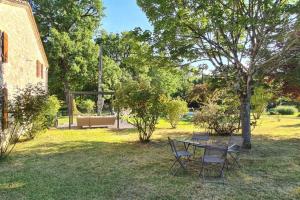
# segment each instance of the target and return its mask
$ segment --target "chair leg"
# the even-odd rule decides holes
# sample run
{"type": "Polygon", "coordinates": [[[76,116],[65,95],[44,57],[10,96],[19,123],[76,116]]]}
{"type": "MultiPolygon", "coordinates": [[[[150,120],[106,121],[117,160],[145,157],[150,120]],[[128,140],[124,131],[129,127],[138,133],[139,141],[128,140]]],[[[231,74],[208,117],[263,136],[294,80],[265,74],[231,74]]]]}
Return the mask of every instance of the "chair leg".
{"type": "MultiPolygon", "coordinates": [[[[182,169],[186,170],[187,169],[184,163],[182,162],[181,157],[180,157],[176,158],[176,159],[172,165],[169,170],[171,172],[174,167],[176,163],[178,163],[182,169]]],[[[175,175],[176,175],[176,174],[178,170],[177,168],[176,171],[172,174],[175,175]]]]}
{"type": "Polygon", "coordinates": [[[193,155],[195,158],[196,150],[196,146],[194,146],[193,155]]]}
{"type": "Polygon", "coordinates": [[[170,172],[172,170],[175,165],[177,161],[178,160],[175,160],[169,170],[170,172]]]}
{"type": "Polygon", "coordinates": [[[203,183],[205,181],[204,174],[204,164],[202,160],[201,168],[200,171],[199,176],[202,177],[203,183]]]}
{"type": "Polygon", "coordinates": [[[226,160],[222,165],[220,175],[221,178],[225,177],[224,176],[224,169],[226,164],[226,160]]]}
{"type": "Polygon", "coordinates": [[[229,161],[226,157],[225,164],[226,162],[226,169],[229,170],[229,161]]]}
{"type": "Polygon", "coordinates": [[[186,170],[186,167],[182,161],[180,157],[177,159],[177,160],[181,167],[185,170],[186,170]]]}
{"type": "Polygon", "coordinates": [[[229,153],[230,157],[232,158],[234,163],[240,168],[241,168],[241,166],[238,161],[239,160],[239,156],[237,152],[235,157],[232,153],[229,153]]]}

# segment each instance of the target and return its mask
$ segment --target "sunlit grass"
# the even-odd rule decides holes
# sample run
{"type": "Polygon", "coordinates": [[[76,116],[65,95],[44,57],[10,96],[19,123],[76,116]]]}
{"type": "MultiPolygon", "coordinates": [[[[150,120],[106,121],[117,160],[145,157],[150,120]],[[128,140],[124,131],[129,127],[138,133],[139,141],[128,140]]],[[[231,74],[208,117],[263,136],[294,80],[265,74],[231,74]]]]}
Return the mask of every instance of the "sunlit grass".
{"type": "Polygon", "coordinates": [[[187,122],[181,122],[177,129],[171,129],[169,124],[165,120],[160,121],[151,143],[146,145],[139,144],[136,130],[113,131],[108,129],[60,130],[51,130],[38,136],[35,140],[18,144],[10,158],[0,163],[0,199],[87,199],[300,199],[300,118],[293,116],[263,116],[253,134],[253,149],[249,152],[242,155],[242,169],[232,168],[226,172],[226,181],[225,185],[214,183],[202,183],[198,176],[198,170],[187,173],[180,173],[175,177],[168,174],[169,169],[172,159],[167,141],[168,136],[175,138],[188,136],[198,128],[187,122]]]}

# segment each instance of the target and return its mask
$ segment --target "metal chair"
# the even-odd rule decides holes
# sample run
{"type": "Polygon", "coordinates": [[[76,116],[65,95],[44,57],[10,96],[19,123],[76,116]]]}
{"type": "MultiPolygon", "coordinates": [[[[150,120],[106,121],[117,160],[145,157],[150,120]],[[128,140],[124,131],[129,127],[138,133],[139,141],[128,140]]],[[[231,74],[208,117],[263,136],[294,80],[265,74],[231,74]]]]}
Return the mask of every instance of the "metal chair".
{"type": "MultiPolygon", "coordinates": [[[[200,142],[203,141],[205,142],[209,140],[209,133],[207,132],[193,132],[193,134],[191,140],[194,141],[200,142]]],[[[193,155],[195,155],[197,146],[195,145],[194,144],[193,155]]]]}
{"type": "MultiPolygon", "coordinates": [[[[242,148],[243,142],[243,138],[240,136],[231,136],[229,141],[228,148],[228,156],[233,160],[233,164],[237,165],[240,169],[241,166],[239,161],[240,157],[240,153],[242,148]]],[[[227,164],[229,164],[229,159],[227,159],[227,164]]]]}
{"type": "Polygon", "coordinates": [[[193,132],[192,139],[193,140],[199,141],[202,140],[206,141],[209,140],[209,133],[207,132],[193,132]]]}
{"type": "Polygon", "coordinates": [[[202,158],[202,164],[200,172],[200,174],[198,175],[202,176],[203,180],[205,180],[204,171],[207,166],[212,165],[213,165],[219,168],[220,169],[219,173],[219,177],[224,178],[224,170],[226,163],[227,154],[228,148],[227,146],[207,146],[205,149],[204,154],[202,158]]]}
{"type": "MultiPolygon", "coordinates": [[[[178,163],[182,169],[186,170],[187,169],[186,164],[187,160],[188,162],[192,154],[186,150],[180,150],[180,152],[177,148],[177,145],[175,145],[175,141],[171,139],[168,136],[168,141],[170,145],[172,152],[175,158],[174,162],[169,170],[171,173],[171,171],[177,162],[178,163]]],[[[173,175],[177,175],[176,174],[178,170],[178,169],[173,173],[173,175]]]]}

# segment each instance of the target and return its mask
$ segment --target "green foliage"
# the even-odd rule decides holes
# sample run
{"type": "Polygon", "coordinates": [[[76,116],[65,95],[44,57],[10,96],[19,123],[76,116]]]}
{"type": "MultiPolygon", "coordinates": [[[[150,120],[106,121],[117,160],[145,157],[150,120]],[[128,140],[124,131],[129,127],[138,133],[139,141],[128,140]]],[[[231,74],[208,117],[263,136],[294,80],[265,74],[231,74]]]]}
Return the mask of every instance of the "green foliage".
{"type": "Polygon", "coordinates": [[[61,103],[56,96],[52,95],[53,96],[49,96],[42,110],[42,111],[41,115],[46,117],[45,121],[47,121],[47,127],[50,127],[54,125],[55,123],[56,118],[60,108],[61,108],[61,103]]]}
{"type": "Polygon", "coordinates": [[[199,126],[204,127],[209,131],[218,135],[230,135],[234,133],[239,130],[240,117],[239,100],[236,96],[232,94],[227,90],[217,90],[210,95],[206,104],[202,107],[201,111],[196,113],[194,117],[194,121],[195,125],[199,126]]]}
{"type": "Polygon", "coordinates": [[[73,106],[72,110],[73,108],[73,114],[76,115],[81,115],[82,114],[78,109],[77,103],[75,99],[73,99],[72,108],[73,106]]]}
{"type": "Polygon", "coordinates": [[[151,86],[150,81],[146,79],[141,79],[137,81],[132,80],[122,84],[118,89],[116,93],[116,98],[115,105],[120,108],[124,109],[128,109],[130,112],[128,122],[134,125],[138,129],[139,135],[139,140],[144,143],[149,142],[152,135],[154,131],[160,115],[162,115],[164,107],[163,102],[163,95],[160,91],[155,88],[151,86]]]}
{"type": "Polygon", "coordinates": [[[297,39],[286,40],[287,33],[290,32],[290,27],[294,27],[297,21],[298,12],[300,3],[296,4],[297,1],[278,1],[268,0],[264,1],[256,0],[247,1],[243,0],[235,1],[224,1],[220,0],[208,1],[191,0],[187,1],[140,0],[136,0],[138,4],[146,14],[149,20],[153,24],[154,29],[156,48],[169,52],[171,58],[181,59],[192,63],[201,60],[208,60],[215,68],[213,74],[217,76],[225,84],[221,84],[221,88],[225,86],[234,88],[242,103],[241,108],[241,117],[242,131],[244,138],[244,146],[251,147],[251,113],[250,106],[252,90],[255,86],[255,82],[259,82],[270,76],[280,65],[286,65],[286,61],[293,56],[290,52],[299,49],[294,47],[297,39]]]}
{"type": "Polygon", "coordinates": [[[208,91],[209,89],[207,84],[196,84],[189,93],[188,98],[190,102],[202,103],[206,101],[207,95],[209,91],[208,91]]]}
{"type": "Polygon", "coordinates": [[[47,104],[48,96],[42,85],[29,85],[23,89],[19,89],[14,96],[12,101],[9,106],[10,113],[11,113],[15,123],[25,127],[24,130],[25,134],[29,139],[33,139],[37,133],[43,130],[47,127],[47,122],[46,117],[44,112],[43,112],[47,104]]]}
{"type": "Polygon", "coordinates": [[[258,87],[254,89],[254,94],[251,98],[252,114],[252,115],[255,121],[259,119],[260,119],[261,115],[265,112],[268,105],[273,96],[273,94],[271,93],[263,87],[258,87]]]}
{"type": "Polygon", "coordinates": [[[270,110],[268,111],[270,115],[278,115],[279,113],[274,109],[276,108],[270,108],[272,109],[268,109],[270,110]]]}
{"type": "Polygon", "coordinates": [[[95,109],[95,102],[92,100],[88,99],[86,100],[82,100],[79,105],[79,108],[85,113],[93,113],[95,109]]]}
{"type": "Polygon", "coordinates": [[[182,116],[188,112],[188,107],[186,102],[180,99],[172,99],[174,100],[169,100],[165,102],[165,107],[166,117],[170,124],[171,124],[172,128],[176,128],[176,127],[182,116]]]}
{"type": "Polygon", "coordinates": [[[281,115],[293,115],[298,113],[298,109],[294,106],[279,106],[274,109],[276,113],[280,114],[281,115]]]}
{"type": "Polygon", "coordinates": [[[168,59],[163,51],[158,53],[153,49],[151,41],[152,34],[148,31],[143,31],[140,29],[135,29],[135,30],[118,34],[108,34],[103,31],[102,36],[96,40],[103,47],[104,57],[104,88],[110,90],[114,90],[118,84],[125,82],[130,79],[136,80],[142,77],[151,79],[152,83],[155,87],[163,89],[166,93],[171,94],[176,93],[181,86],[182,71],[177,68],[179,66],[179,62],[168,59]]]}
{"type": "Polygon", "coordinates": [[[152,45],[152,36],[150,32],[139,29],[134,30],[117,35],[115,34],[108,34],[104,32],[96,41],[103,47],[104,53],[104,88],[111,90],[117,88],[115,104],[121,108],[127,108],[131,110],[129,122],[138,128],[141,142],[148,142],[155,128],[158,118],[162,113],[161,106],[162,108],[161,96],[170,96],[178,91],[181,86],[182,73],[179,68],[179,62],[167,58],[165,52],[157,52],[152,45]]]}
{"type": "Polygon", "coordinates": [[[121,69],[115,61],[107,56],[104,56],[103,61],[104,65],[103,72],[103,85],[104,91],[115,91],[118,85],[120,84],[122,76],[122,71],[121,69]]]}
{"type": "Polygon", "coordinates": [[[64,0],[59,1],[47,0],[33,0],[32,5],[33,11],[38,24],[48,57],[50,66],[49,71],[49,89],[52,94],[56,94],[61,98],[65,97],[65,92],[69,90],[82,90],[97,82],[97,76],[98,52],[99,48],[93,40],[94,35],[99,27],[103,9],[102,5],[102,1],[96,0],[76,0],[72,1],[64,0]]]}

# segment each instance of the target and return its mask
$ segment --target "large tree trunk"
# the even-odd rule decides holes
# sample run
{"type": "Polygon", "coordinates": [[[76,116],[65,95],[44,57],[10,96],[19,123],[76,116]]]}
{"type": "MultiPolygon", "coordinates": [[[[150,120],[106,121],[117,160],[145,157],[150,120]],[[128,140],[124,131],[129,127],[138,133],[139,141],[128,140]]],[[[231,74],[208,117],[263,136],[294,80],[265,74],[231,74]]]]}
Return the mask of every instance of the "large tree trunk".
{"type": "Polygon", "coordinates": [[[251,106],[250,108],[251,102],[251,90],[250,81],[248,81],[246,92],[242,95],[241,96],[241,121],[242,135],[244,139],[243,146],[244,144],[244,148],[251,149],[251,106]]]}
{"type": "Polygon", "coordinates": [[[103,63],[102,56],[103,56],[102,52],[102,48],[100,45],[99,52],[99,57],[98,74],[98,89],[99,95],[98,93],[97,108],[97,114],[100,115],[101,115],[104,104],[104,102],[103,95],[99,93],[104,92],[102,91],[103,75],[103,63]]]}

